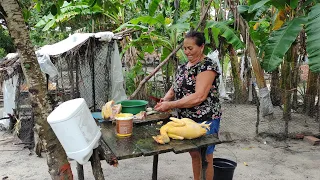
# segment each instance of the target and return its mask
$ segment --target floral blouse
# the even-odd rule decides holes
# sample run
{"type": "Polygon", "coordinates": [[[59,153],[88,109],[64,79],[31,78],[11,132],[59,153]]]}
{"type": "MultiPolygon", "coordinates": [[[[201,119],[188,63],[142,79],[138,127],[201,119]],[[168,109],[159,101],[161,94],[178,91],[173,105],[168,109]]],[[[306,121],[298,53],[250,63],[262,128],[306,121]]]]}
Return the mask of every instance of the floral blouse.
{"type": "Polygon", "coordinates": [[[193,93],[195,93],[196,78],[199,73],[209,70],[210,71],[215,71],[217,74],[207,97],[207,99],[200,104],[191,108],[183,108],[177,109],[178,114],[180,118],[189,118],[197,122],[200,122],[218,118],[222,117],[221,116],[221,106],[219,100],[219,91],[218,91],[220,71],[216,62],[207,57],[203,60],[193,66],[187,68],[187,62],[179,67],[175,78],[175,82],[173,84],[173,88],[175,95],[175,99],[180,99],[193,93]]]}

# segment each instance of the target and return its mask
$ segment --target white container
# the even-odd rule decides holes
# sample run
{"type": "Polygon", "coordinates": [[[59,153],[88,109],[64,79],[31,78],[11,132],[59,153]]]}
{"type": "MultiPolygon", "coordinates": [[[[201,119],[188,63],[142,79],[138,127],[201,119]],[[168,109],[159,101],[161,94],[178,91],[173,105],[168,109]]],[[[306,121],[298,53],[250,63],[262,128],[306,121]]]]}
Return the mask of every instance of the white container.
{"type": "Polygon", "coordinates": [[[65,150],[68,157],[75,160],[81,164],[88,162],[93,152],[94,148],[98,147],[98,142],[101,136],[100,128],[97,125],[84,99],[81,98],[70,100],[65,102],[60,105],[48,116],[47,120],[65,150]]]}

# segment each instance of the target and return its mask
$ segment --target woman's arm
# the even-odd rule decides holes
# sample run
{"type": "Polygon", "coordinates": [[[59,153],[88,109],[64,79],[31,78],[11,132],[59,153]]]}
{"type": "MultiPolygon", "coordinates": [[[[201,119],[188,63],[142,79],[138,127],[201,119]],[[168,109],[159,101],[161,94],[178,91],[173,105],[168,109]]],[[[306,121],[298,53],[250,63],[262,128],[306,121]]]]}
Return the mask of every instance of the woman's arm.
{"type": "Polygon", "coordinates": [[[202,103],[207,97],[210,90],[212,86],[213,81],[214,81],[217,74],[215,71],[211,71],[207,70],[198,74],[196,80],[195,93],[189,95],[184,97],[179,100],[159,103],[155,108],[158,111],[167,111],[174,108],[190,108],[198,105],[202,103]]]}
{"type": "Polygon", "coordinates": [[[181,99],[176,101],[172,101],[171,104],[172,108],[190,108],[199,105],[204,101],[205,101],[212,86],[213,80],[214,82],[216,75],[217,77],[217,73],[213,71],[205,71],[198,74],[196,80],[195,93],[191,94],[188,96],[186,96],[181,99]]]}
{"type": "Polygon", "coordinates": [[[170,101],[173,100],[174,96],[174,91],[172,86],[163,98],[161,98],[160,102],[166,101],[170,101]]]}

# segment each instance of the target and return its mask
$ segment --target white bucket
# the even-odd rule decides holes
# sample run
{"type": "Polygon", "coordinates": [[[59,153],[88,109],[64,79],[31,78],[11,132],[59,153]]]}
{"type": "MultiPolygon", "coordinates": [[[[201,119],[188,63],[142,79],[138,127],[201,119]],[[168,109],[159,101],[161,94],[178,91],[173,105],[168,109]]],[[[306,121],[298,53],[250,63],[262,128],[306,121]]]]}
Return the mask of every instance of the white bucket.
{"type": "Polygon", "coordinates": [[[58,106],[47,118],[48,122],[65,150],[68,157],[75,160],[81,164],[87,163],[92,154],[94,148],[98,147],[98,142],[101,136],[100,128],[97,125],[84,99],[83,98],[80,98],[67,101],[58,106]]]}

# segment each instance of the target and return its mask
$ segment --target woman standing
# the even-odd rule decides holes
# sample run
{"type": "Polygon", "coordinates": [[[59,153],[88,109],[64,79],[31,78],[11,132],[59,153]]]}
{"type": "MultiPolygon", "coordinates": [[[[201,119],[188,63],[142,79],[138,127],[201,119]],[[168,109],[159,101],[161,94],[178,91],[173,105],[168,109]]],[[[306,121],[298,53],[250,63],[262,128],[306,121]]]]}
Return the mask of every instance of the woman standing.
{"type": "MultiPolygon", "coordinates": [[[[196,31],[190,31],[185,36],[183,48],[184,48],[184,52],[188,59],[187,63],[182,65],[178,68],[175,80],[172,87],[155,107],[155,110],[160,111],[167,111],[176,108],[178,112],[179,118],[189,118],[199,123],[206,121],[207,124],[211,123],[210,126],[210,131],[206,132],[209,134],[218,133],[220,124],[221,110],[221,106],[219,102],[219,90],[218,92],[220,70],[218,69],[218,65],[212,60],[207,57],[203,54],[205,41],[204,34],[196,31]]],[[[193,176],[195,180],[200,180],[201,170],[201,156],[199,150],[189,152],[192,159],[193,176]]],[[[208,163],[206,174],[206,180],[213,180],[213,153],[215,146],[213,145],[208,147],[206,153],[206,159],[208,163]]]]}

